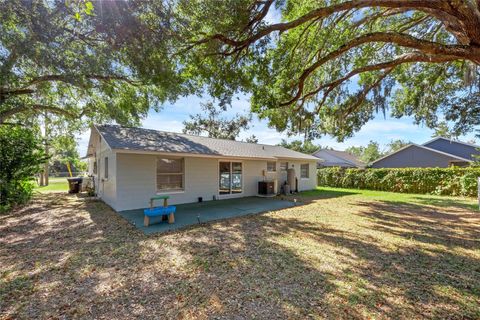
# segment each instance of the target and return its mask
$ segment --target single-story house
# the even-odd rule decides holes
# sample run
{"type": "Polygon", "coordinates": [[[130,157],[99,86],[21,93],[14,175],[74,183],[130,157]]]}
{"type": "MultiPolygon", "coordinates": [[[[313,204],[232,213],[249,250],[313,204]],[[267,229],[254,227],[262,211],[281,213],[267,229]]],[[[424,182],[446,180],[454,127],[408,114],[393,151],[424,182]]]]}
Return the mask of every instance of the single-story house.
{"type": "Polygon", "coordinates": [[[390,154],[375,161],[371,165],[372,168],[395,168],[422,167],[426,168],[431,167],[436,167],[445,168],[451,166],[466,166],[475,160],[474,155],[480,155],[479,146],[472,144],[453,140],[441,137],[438,137],[421,145],[415,144],[410,144],[390,154]]]}
{"type": "Polygon", "coordinates": [[[355,156],[345,151],[340,151],[329,149],[320,149],[312,155],[318,158],[317,163],[317,168],[328,167],[332,167],[355,168],[364,168],[366,164],[361,161],[355,156]]]}
{"type": "Polygon", "coordinates": [[[148,207],[150,197],[160,194],[169,195],[169,204],[178,204],[212,200],[252,196],[258,195],[259,181],[273,181],[276,193],[280,191],[280,187],[287,179],[287,170],[290,177],[295,183],[291,190],[300,191],[314,189],[316,185],[316,157],[287,149],[283,147],[213,138],[145,129],[112,125],[94,125],[91,130],[87,154],[89,161],[89,173],[93,176],[97,195],[116,211],[138,209],[148,207]]]}

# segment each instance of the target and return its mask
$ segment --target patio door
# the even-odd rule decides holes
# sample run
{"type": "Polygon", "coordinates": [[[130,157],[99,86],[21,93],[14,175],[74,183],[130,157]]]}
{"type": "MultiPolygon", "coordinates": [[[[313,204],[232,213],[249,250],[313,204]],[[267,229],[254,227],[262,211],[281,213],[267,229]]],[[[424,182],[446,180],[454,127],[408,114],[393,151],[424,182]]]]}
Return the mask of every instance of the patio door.
{"type": "Polygon", "coordinates": [[[243,192],[243,187],[242,178],[243,171],[242,162],[219,161],[219,195],[237,194],[243,192]]]}

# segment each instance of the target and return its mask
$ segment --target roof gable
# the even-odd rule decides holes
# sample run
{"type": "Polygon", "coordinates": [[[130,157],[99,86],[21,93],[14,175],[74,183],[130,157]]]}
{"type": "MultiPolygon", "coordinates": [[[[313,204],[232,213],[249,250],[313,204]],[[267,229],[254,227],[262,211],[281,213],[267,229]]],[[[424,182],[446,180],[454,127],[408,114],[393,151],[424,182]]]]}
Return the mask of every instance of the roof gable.
{"type": "Polygon", "coordinates": [[[391,157],[400,153],[406,149],[414,147],[423,149],[429,151],[433,153],[440,154],[444,156],[447,156],[452,158],[458,160],[469,162],[470,160],[451,154],[434,149],[422,145],[414,144],[410,144],[403,147],[396,151],[378,159],[372,162],[372,165],[385,159],[391,157]]]}

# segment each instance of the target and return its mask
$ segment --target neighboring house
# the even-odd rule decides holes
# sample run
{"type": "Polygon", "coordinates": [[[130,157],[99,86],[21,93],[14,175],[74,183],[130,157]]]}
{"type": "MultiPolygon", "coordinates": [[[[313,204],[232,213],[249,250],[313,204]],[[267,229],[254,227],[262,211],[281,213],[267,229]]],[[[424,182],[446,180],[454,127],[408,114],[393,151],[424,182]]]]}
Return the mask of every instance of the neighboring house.
{"type": "Polygon", "coordinates": [[[347,152],[343,151],[339,151],[327,149],[321,149],[316,152],[312,155],[318,158],[317,163],[317,168],[326,167],[333,167],[356,168],[364,168],[366,163],[361,162],[358,158],[351,154],[347,152]]]}
{"type": "Polygon", "coordinates": [[[96,190],[99,197],[117,211],[148,207],[150,197],[159,194],[170,195],[169,204],[176,204],[197,202],[201,196],[203,201],[239,197],[254,196],[258,194],[258,181],[276,181],[276,189],[287,180],[287,169],[293,169],[299,191],[314,189],[316,185],[316,162],[317,158],[282,147],[211,138],[137,128],[133,128],[110,125],[97,125],[92,127],[87,154],[89,161],[89,173],[94,177],[96,190]]]}
{"type": "Polygon", "coordinates": [[[463,166],[469,165],[474,160],[474,155],[480,155],[479,146],[471,144],[440,137],[432,140],[422,145],[410,144],[402,148],[397,151],[379,159],[373,162],[371,168],[395,168],[418,167],[436,167],[463,166]]]}

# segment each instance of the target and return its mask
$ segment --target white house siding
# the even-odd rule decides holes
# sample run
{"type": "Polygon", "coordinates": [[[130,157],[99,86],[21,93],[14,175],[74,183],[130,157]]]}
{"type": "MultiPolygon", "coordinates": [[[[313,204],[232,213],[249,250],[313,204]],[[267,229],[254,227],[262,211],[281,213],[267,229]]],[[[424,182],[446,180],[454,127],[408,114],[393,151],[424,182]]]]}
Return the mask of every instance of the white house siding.
{"type": "Polygon", "coordinates": [[[99,136],[96,131],[91,141],[95,146],[96,153],[95,153],[94,157],[89,158],[89,174],[94,177],[95,185],[95,189],[99,197],[101,197],[104,202],[115,208],[117,195],[116,188],[117,184],[116,183],[116,155],[109,147],[103,139],[99,140],[99,136]],[[104,179],[105,157],[109,157],[108,164],[108,178],[104,179]],[[93,172],[94,161],[97,161],[97,173],[93,172]]]}
{"type": "Polygon", "coordinates": [[[298,187],[299,191],[311,190],[316,188],[317,184],[316,171],[317,173],[317,163],[316,161],[312,161],[308,160],[310,161],[289,161],[289,168],[292,168],[292,164],[295,171],[295,174],[298,180],[298,187]],[[308,163],[309,165],[309,178],[307,179],[305,178],[301,178],[300,166],[301,164],[305,164],[308,163]]]}
{"type": "MultiPolygon", "coordinates": [[[[198,197],[202,197],[204,201],[212,200],[214,195],[217,199],[237,197],[253,196],[257,194],[258,188],[258,182],[263,180],[262,172],[267,170],[267,160],[237,160],[225,159],[225,161],[239,161],[243,163],[243,193],[222,196],[218,196],[218,164],[221,159],[211,158],[185,157],[184,192],[165,192],[170,196],[169,204],[176,204],[198,202],[198,197]]],[[[117,211],[143,208],[148,207],[150,198],[156,194],[156,156],[144,154],[116,153],[116,165],[116,201],[104,200],[117,211]]],[[[289,167],[294,167],[299,183],[299,191],[316,188],[316,161],[303,161],[289,161],[289,167]],[[310,179],[300,179],[300,167],[301,163],[310,163],[310,179]]],[[[282,175],[279,170],[279,160],[277,166],[277,173],[267,173],[267,179],[276,179],[282,175]]],[[[283,184],[282,180],[278,178],[278,185],[283,184]]]]}

